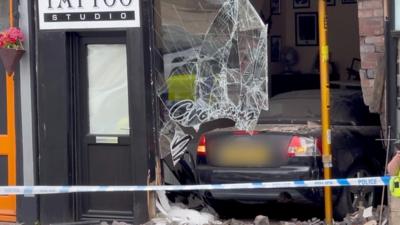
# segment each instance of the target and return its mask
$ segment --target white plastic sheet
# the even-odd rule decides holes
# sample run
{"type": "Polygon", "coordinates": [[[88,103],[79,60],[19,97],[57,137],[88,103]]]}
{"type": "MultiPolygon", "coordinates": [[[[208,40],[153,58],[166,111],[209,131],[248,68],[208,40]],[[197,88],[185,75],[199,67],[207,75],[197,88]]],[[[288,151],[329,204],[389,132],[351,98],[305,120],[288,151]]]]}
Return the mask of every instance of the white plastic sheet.
{"type": "Polygon", "coordinates": [[[89,113],[90,133],[104,135],[125,135],[129,134],[128,94],[127,87],[127,69],[126,46],[121,44],[91,44],[87,46],[88,54],[87,58],[88,62],[89,113]]]}

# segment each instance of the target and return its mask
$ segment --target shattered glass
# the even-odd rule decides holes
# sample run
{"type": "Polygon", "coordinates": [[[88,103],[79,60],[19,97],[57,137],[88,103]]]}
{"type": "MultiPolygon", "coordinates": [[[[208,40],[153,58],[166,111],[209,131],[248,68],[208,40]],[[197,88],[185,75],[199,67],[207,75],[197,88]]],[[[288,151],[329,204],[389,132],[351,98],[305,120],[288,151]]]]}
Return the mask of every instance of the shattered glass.
{"type": "Polygon", "coordinates": [[[268,69],[267,48],[267,27],[263,22],[249,0],[228,0],[224,1],[206,0],[160,0],[158,6],[155,11],[161,19],[161,27],[156,34],[159,41],[164,64],[164,71],[159,71],[159,76],[157,80],[157,89],[161,104],[161,121],[162,126],[160,134],[161,155],[165,157],[169,149],[175,165],[187,149],[188,144],[194,135],[184,132],[185,128],[193,128],[194,132],[198,131],[202,124],[224,118],[233,120],[238,130],[253,130],[257,122],[261,110],[268,110],[267,73],[268,69]]]}

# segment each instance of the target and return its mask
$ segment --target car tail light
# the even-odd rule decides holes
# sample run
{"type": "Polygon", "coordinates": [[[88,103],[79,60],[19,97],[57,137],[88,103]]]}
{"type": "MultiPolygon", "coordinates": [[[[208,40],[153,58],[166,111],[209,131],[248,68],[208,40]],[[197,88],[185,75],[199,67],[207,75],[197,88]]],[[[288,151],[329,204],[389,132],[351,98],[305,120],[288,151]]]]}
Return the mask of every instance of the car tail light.
{"type": "Polygon", "coordinates": [[[320,156],[321,154],[320,148],[318,146],[318,139],[307,137],[305,137],[293,136],[289,144],[288,149],[288,156],[291,157],[297,157],[316,156],[320,156]]]}
{"type": "Polygon", "coordinates": [[[200,139],[197,150],[197,155],[200,156],[206,156],[206,139],[204,135],[203,134],[200,138],[200,139]]]}

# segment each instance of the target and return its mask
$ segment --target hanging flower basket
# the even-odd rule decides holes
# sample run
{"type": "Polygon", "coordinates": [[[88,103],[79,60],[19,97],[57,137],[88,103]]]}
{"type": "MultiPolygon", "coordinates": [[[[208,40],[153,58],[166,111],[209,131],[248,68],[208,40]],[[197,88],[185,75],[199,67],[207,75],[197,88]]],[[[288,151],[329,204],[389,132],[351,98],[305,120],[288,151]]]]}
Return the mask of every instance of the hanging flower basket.
{"type": "Polygon", "coordinates": [[[11,73],[15,72],[17,64],[22,57],[25,52],[25,50],[21,49],[1,48],[0,49],[0,58],[6,71],[11,73]]]}
{"type": "Polygon", "coordinates": [[[2,62],[7,72],[11,72],[11,73],[15,72],[16,67],[19,61],[22,57],[25,51],[22,44],[23,42],[24,36],[22,32],[17,28],[13,27],[10,28],[0,33],[0,59],[2,62]]]}

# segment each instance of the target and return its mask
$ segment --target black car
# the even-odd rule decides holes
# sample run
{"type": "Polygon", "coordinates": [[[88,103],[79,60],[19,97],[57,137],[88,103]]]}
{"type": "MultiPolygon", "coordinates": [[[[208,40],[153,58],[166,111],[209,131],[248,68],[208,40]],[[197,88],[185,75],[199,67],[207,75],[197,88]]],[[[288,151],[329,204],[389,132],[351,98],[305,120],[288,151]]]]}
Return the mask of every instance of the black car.
{"type": "MultiPolygon", "coordinates": [[[[206,184],[282,181],[308,180],[323,179],[323,169],[321,159],[320,90],[305,90],[289,92],[277,95],[270,100],[270,110],[262,113],[255,131],[248,132],[230,128],[219,129],[204,133],[200,139],[197,149],[197,165],[195,171],[199,183],[206,184]]],[[[371,114],[363,101],[361,92],[356,90],[331,90],[331,134],[333,162],[333,178],[363,177],[383,174],[383,164],[384,150],[381,142],[377,140],[380,136],[379,116],[375,114],[371,114]]],[[[309,188],[293,189],[226,190],[216,190],[206,191],[202,194],[208,199],[214,200],[235,200],[243,202],[265,202],[273,200],[323,203],[323,192],[321,188],[309,188]]],[[[343,217],[347,213],[357,209],[361,205],[365,206],[374,204],[378,197],[377,189],[373,187],[354,187],[350,188],[334,188],[335,217],[343,217]]]]}

